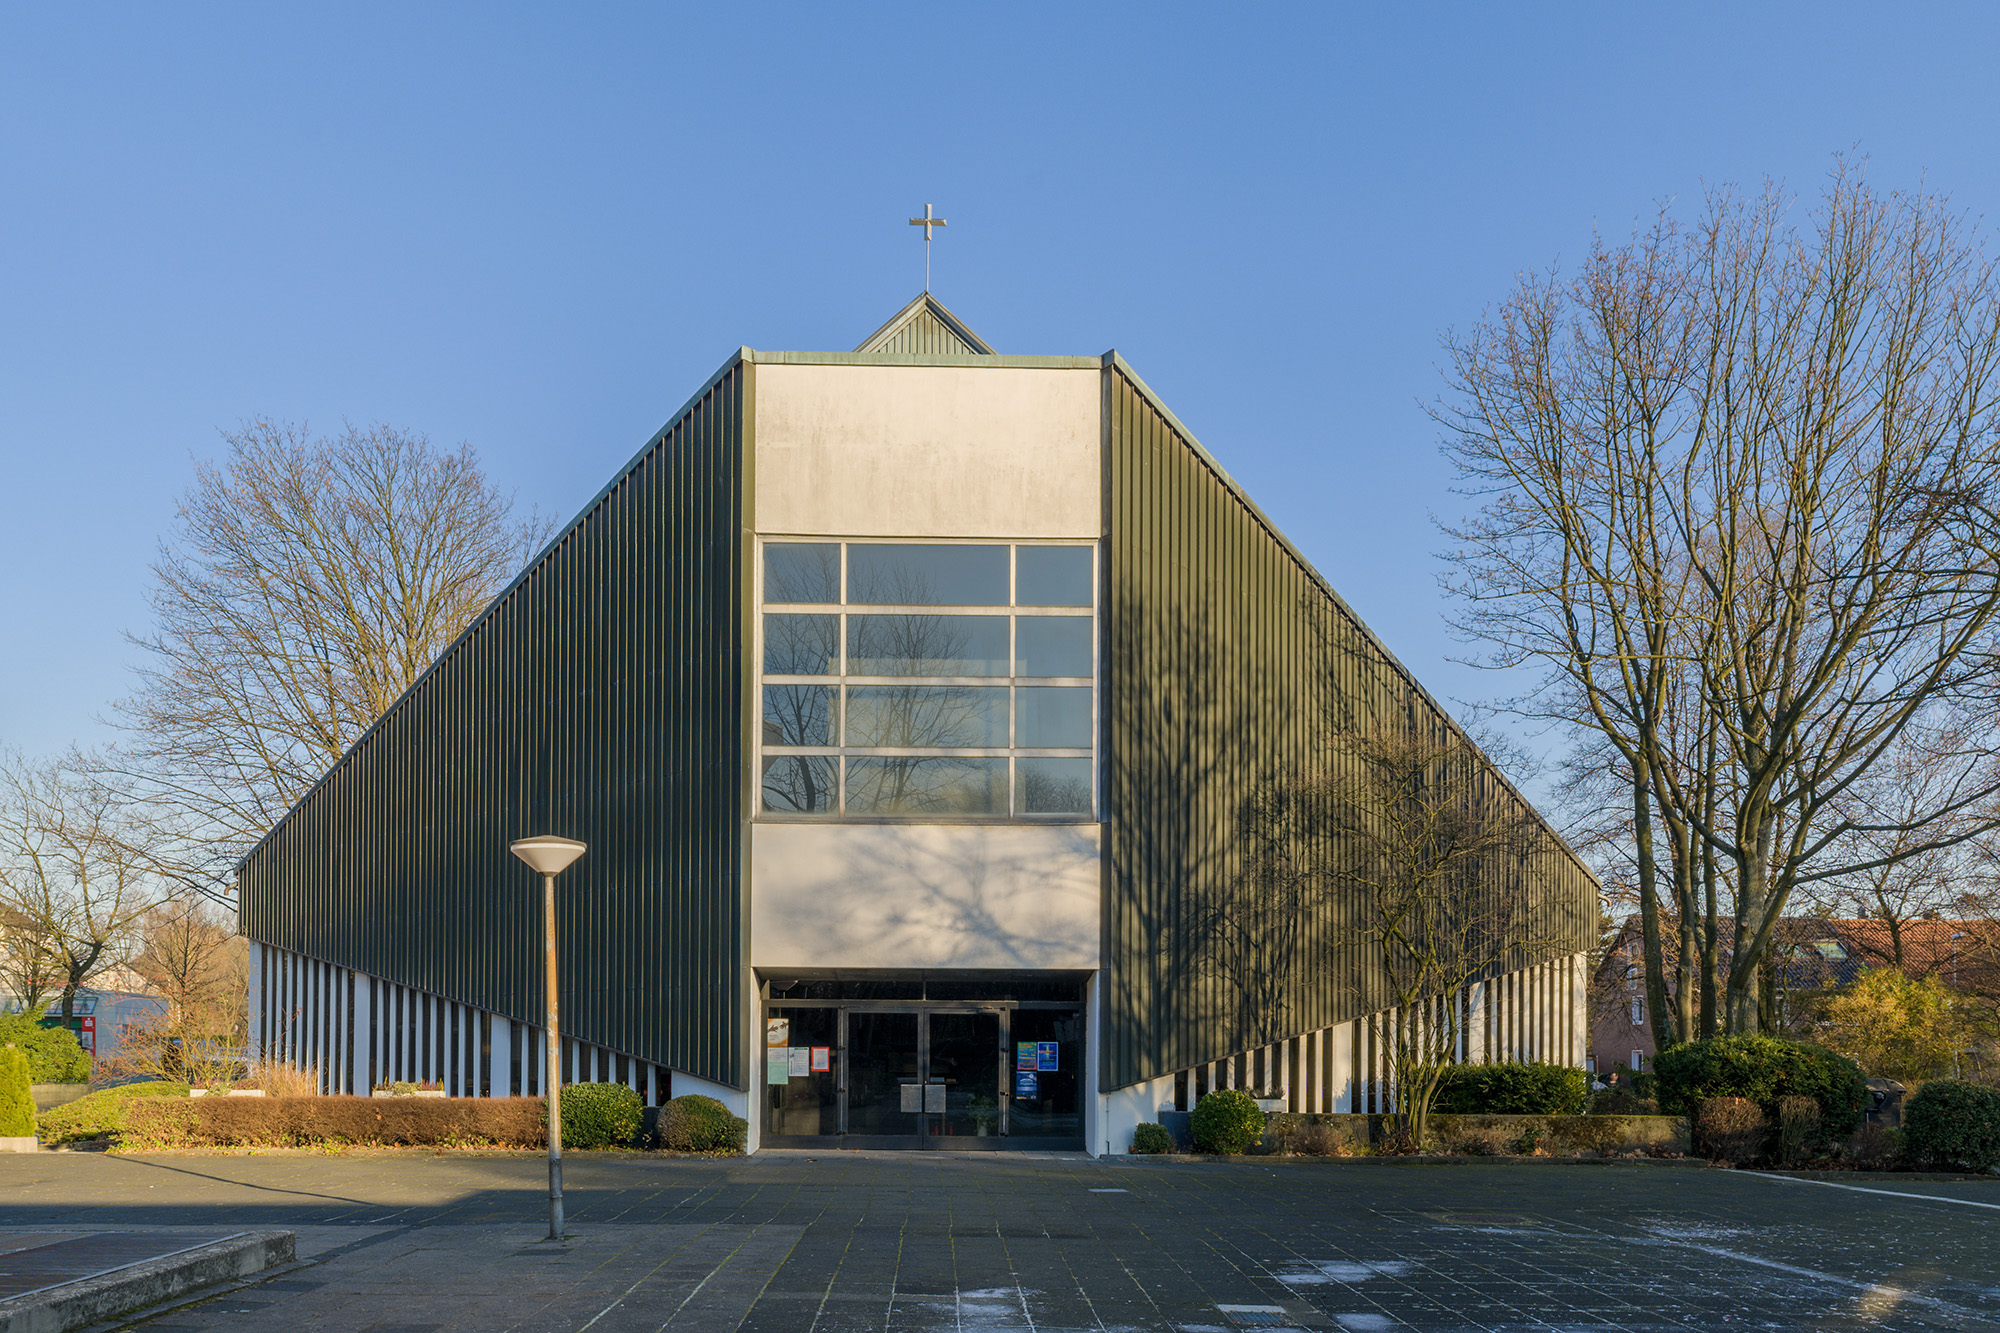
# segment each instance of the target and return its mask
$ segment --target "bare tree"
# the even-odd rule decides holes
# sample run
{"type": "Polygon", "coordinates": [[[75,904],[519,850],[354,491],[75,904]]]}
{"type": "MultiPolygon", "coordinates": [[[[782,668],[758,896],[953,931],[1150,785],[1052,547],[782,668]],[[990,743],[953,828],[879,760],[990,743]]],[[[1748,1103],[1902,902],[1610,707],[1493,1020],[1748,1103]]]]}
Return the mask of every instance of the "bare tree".
{"type": "Polygon", "coordinates": [[[1553,919],[1544,882],[1550,859],[1565,854],[1533,811],[1500,783],[1479,748],[1455,730],[1386,729],[1343,733],[1334,739],[1335,763],[1307,783],[1315,876],[1356,905],[1355,927],[1334,944],[1337,956],[1359,956],[1360,996],[1387,1062],[1399,1127],[1414,1145],[1424,1142],[1430,1109],[1445,1068],[1463,1057],[1470,986],[1479,979],[1545,961],[1566,950],[1577,923],[1553,919]]]}
{"type": "Polygon", "coordinates": [[[1497,316],[1452,342],[1454,400],[1439,410],[1450,453],[1484,506],[1452,534],[1461,630],[1493,646],[1494,662],[1543,666],[1542,688],[1513,706],[1604,738],[1629,774],[1650,1003],[1663,1045],[1694,1034],[1666,998],[1661,912],[1682,922],[1681,964],[1721,969],[1718,1021],[1735,1032],[1769,1023],[1765,978],[1775,929],[1794,890],[1971,837],[1953,815],[1979,808],[1997,792],[1992,774],[1904,817],[1923,834],[1892,850],[1855,850],[1851,792],[1911,730],[1980,714],[1994,677],[2000,570],[1995,558],[2000,317],[1994,270],[1960,220],[1933,197],[1879,196],[1843,167],[1803,231],[1785,224],[1790,201],[1773,191],[1752,202],[1719,192],[1685,235],[1667,217],[1625,247],[1599,246],[1576,281],[1531,276],[1497,316]],[[1669,902],[1651,885],[1669,867],[1669,902]]]}
{"type": "Polygon", "coordinates": [[[189,895],[182,900],[161,903],[147,911],[133,930],[138,948],[129,963],[165,1005],[126,1024],[120,1035],[120,1054],[112,1073],[203,1082],[231,1081],[242,1067],[239,1057],[248,1035],[247,996],[248,969],[247,948],[223,914],[201,895],[189,895]]]}
{"type": "Polygon", "coordinates": [[[53,971],[51,989],[61,989],[60,1012],[65,1021],[73,1018],[75,993],[98,973],[123,960],[133,929],[144,912],[158,900],[160,884],[151,871],[151,856],[136,836],[144,832],[126,817],[126,803],[89,758],[73,754],[58,760],[36,762],[14,754],[0,763],[0,904],[39,956],[35,966],[53,971]]]}
{"type": "Polygon", "coordinates": [[[0,986],[5,988],[0,993],[18,1000],[24,1010],[32,1010],[60,989],[64,973],[61,956],[53,936],[41,920],[11,906],[0,896],[0,986]]]}
{"type": "Polygon", "coordinates": [[[128,752],[159,831],[176,833],[184,843],[175,865],[186,883],[209,889],[481,613],[546,536],[547,525],[515,517],[511,500],[492,489],[469,446],[445,453],[421,437],[384,426],[319,438],[300,428],[259,421],[225,437],[231,452],[222,465],[202,464],[154,567],[154,629],[133,641],[149,655],[137,692],[119,706],[133,739],[128,752]]]}

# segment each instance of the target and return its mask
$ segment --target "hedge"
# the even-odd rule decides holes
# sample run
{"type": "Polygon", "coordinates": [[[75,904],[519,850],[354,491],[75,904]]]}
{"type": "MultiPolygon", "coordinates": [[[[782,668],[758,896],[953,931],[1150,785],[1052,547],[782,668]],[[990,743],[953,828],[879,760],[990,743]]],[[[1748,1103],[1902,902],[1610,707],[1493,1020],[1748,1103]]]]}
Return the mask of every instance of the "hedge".
{"type": "Polygon", "coordinates": [[[127,1110],[119,1147],[127,1152],[206,1147],[398,1146],[539,1148],[546,1146],[546,1105],[542,1098],[380,1098],[345,1096],[296,1096],[255,1098],[216,1097],[135,1103],[127,1110]]]}
{"type": "Polygon", "coordinates": [[[638,1135],[643,1115],[642,1100],[635,1090],[622,1083],[585,1082],[565,1086],[560,1092],[560,1113],[564,1146],[585,1149],[630,1146],[638,1135]]]}
{"type": "Polygon", "coordinates": [[[39,1021],[46,1011],[43,1006],[27,1012],[0,1014],[0,1045],[13,1044],[26,1053],[31,1084],[62,1083],[80,1083],[89,1080],[92,1061],[67,1026],[45,1027],[39,1021]]]}
{"type": "Polygon", "coordinates": [[[1168,1154],[1175,1151],[1175,1145],[1171,1134],[1163,1125],[1152,1122],[1142,1122],[1135,1127],[1130,1148],[1131,1153],[1145,1155],[1168,1154]]]}
{"type": "Polygon", "coordinates": [[[1581,1068],[1540,1061],[1454,1065],[1443,1070],[1432,1107],[1435,1112],[1454,1114],[1564,1115],[1585,1113],[1590,1101],[1589,1075],[1581,1068]]]}
{"type": "Polygon", "coordinates": [[[1679,1044],[1659,1053],[1654,1060],[1661,1111],[1670,1114],[1693,1115],[1704,1100],[1721,1097],[1740,1097],[1756,1104],[1767,1119],[1777,1120],[1777,1103],[1786,1096],[1807,1096],[1820,1105],[1820,1134],[1831,1140],[1845,1139],[1861,1122],[1869,1099],[1863,1075],[1854,1062],[1816,1045],[1751,1034],[1679,1044]]]}
{"type": "Polygon", "coordinates": [[[1903,1109],[1903,1126],[1908,1152],[1922,1162],[1945,1165],[1960,1165],[1976,1171],[1988,1171],[2000,1164],[2000,1091],[1957,1080],[1939,1079],[1927,1081],[1903,1109]]]}
{"type": "Polygon", "coordinates": [[[150,1081],[125,1084],[101,1090],[52,1109],[39,1117],[40,1136],[44,1144],[57,1144],[117,1136],[123,1131],[130,1109],[135,1105],[161,1099],[170,1104],[188,1099],[189,1085],[177,1082],[150,1081]]]}
{"type": "Polygon", "coordinates": [[[1204,1152],[1227,1154],[1241,1153],[1260,1142],[1266,1123],[1265,1114],[1247,1093],[1233,1089],[1211,1091],[1199,1099],[1190,1119],[1191,1135],[1196,1148],[1204,1152]]]}
{"type": "Polygon", "coordinates": [[[15,1045],[0,1045],[0,1137],[33,1137],[36,1132],[36,1120],[30,1085],[29,1064],[26,1053],[15,1045]]]}
{"type": "Polygon", "coordinates": [[[731,1113],[719,1100],[699,1094],[687,1094],[671,1099],[661,1110],[658,1121],[658,1135],[662,1146],[673,1151],[703,1152],[743,1152],[747,1139],[747,1121],[731,1113]]]}

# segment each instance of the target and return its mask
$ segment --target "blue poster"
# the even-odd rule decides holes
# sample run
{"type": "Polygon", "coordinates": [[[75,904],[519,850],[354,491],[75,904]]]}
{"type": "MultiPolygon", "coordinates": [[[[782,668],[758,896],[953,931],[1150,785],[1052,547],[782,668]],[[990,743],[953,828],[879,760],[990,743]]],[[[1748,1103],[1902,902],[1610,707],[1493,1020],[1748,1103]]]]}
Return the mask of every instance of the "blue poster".
{"type": "Polygon", "coordinates": [[[1038,1073],[1027,1071],[1016,1071],[1014,1097],[1019,1098],[1033,1099],[1038,1097],[1038,1073]]]}
{"type": "Polygon", "coordinates": [[[1034,1071],[1039,1068],[1038,1055],[1038,1043],[1031,1041],[1017,1042],[1017,1071],[1034,1071]]]}
{"type": "Polygon", "coordinates": [[[1044,1072],[1053,1072],[1058,1070],[1058,1061],[1059,1043],[1052,1041],[1038,1042],[1038,1070],[1044,1072]]]}

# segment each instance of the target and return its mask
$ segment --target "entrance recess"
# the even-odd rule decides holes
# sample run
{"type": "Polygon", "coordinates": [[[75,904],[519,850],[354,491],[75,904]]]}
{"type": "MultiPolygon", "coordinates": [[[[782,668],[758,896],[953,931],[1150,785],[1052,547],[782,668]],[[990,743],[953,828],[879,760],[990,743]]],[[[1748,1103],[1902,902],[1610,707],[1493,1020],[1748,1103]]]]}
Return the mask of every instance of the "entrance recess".
{"type": "Polygon", "coordinates": [[[780,998],[776,986],[765,1007],[766,1060],[762,1101],[762,1141],[771,1146],[980,1150],[1082,1146],[1080,1065],[1083,1057],[1083,1008],[1080,1002],[870,999],[847,1003],[813,1003],[821,997],[780,998]]]}

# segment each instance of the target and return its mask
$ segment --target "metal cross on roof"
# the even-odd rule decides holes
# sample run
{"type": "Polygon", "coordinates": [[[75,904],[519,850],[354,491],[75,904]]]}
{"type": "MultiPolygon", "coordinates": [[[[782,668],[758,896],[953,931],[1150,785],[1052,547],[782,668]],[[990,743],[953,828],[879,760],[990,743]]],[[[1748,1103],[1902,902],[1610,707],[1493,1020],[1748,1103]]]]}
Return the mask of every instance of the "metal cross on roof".
{"type": "Polygon", "coordinates": [[[926,203],[924,217],[909,219],[909,225],[924,227],[925,255],[925,276],[924,291],[928,294],[930,283],[930,247],[933,227],[943,227],[947,225],[946,219],[933,216],[933,205],[926,203]]]}

